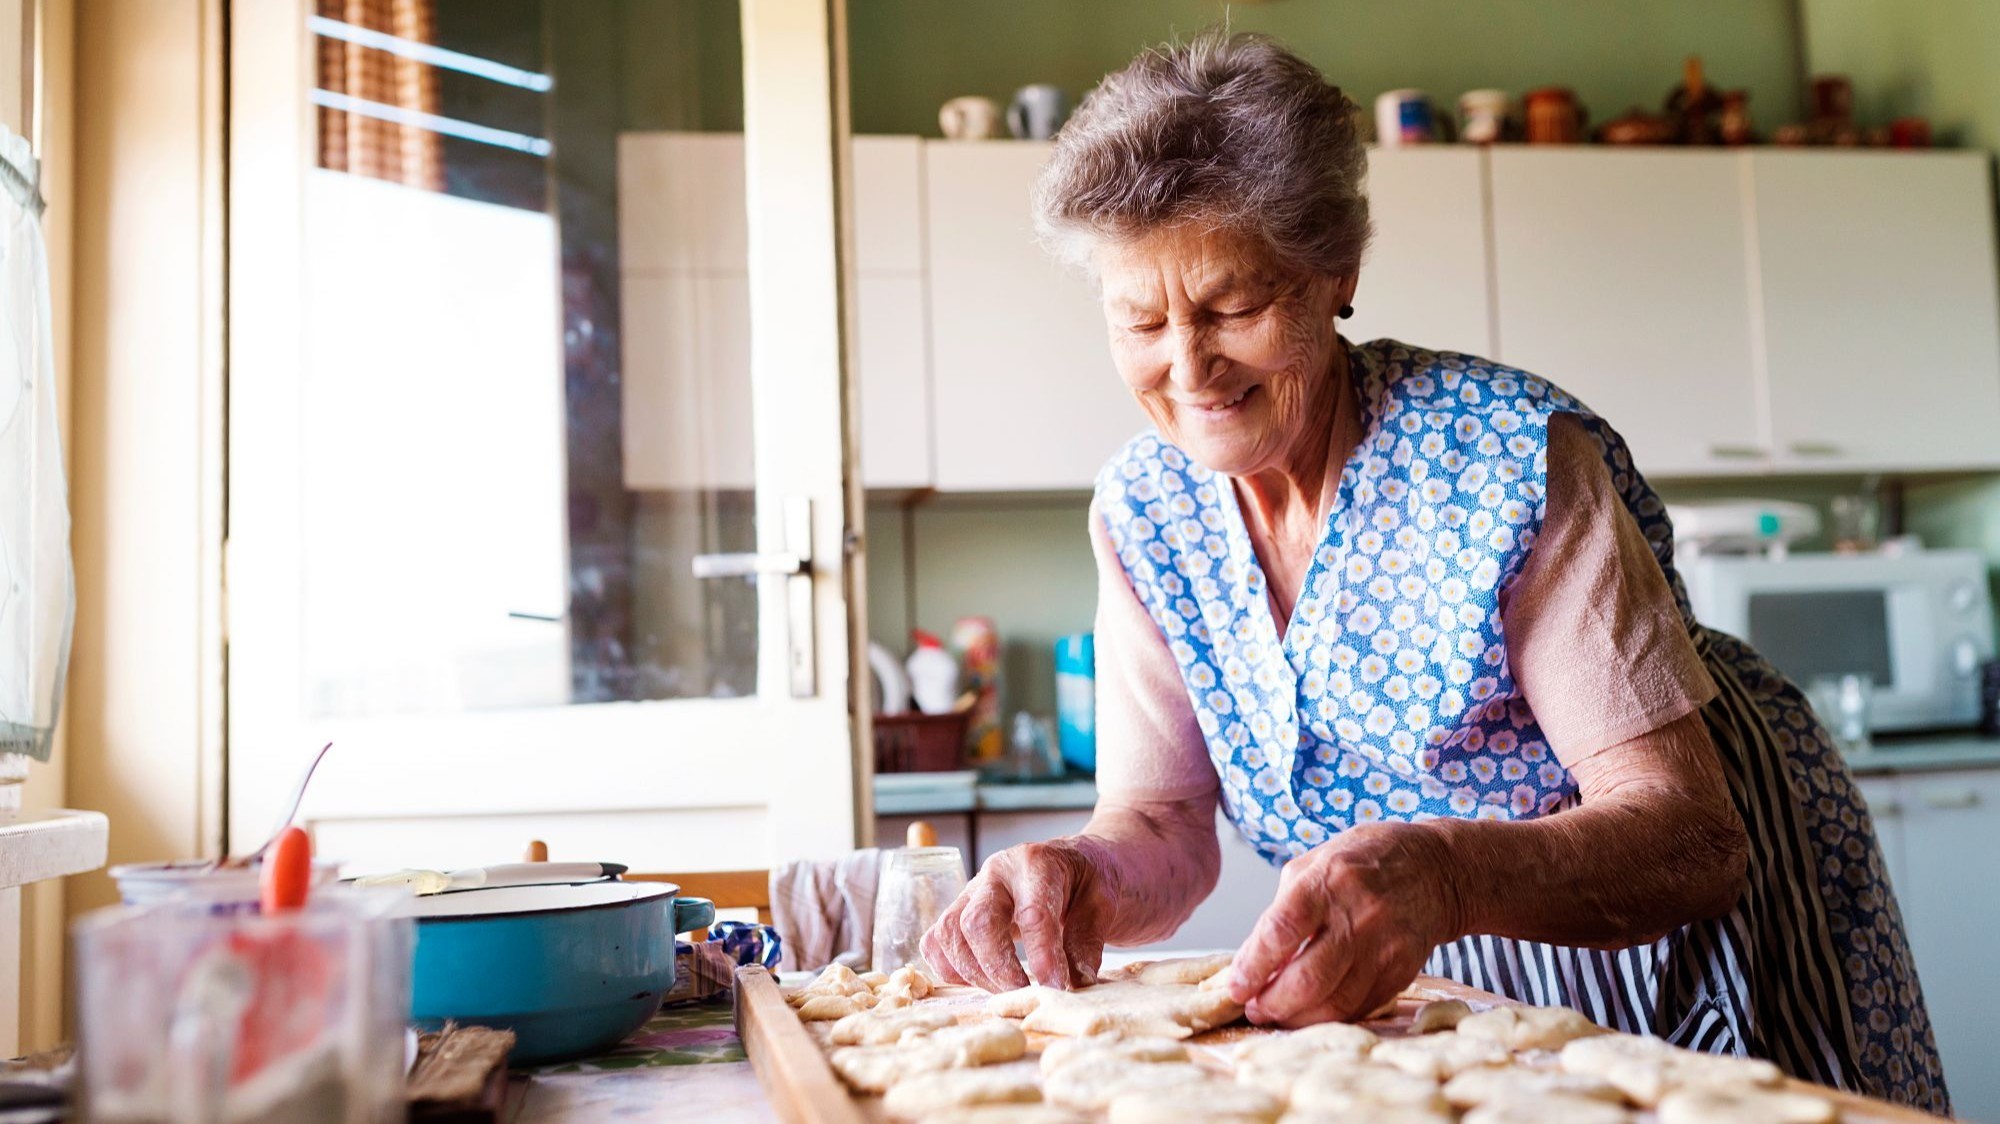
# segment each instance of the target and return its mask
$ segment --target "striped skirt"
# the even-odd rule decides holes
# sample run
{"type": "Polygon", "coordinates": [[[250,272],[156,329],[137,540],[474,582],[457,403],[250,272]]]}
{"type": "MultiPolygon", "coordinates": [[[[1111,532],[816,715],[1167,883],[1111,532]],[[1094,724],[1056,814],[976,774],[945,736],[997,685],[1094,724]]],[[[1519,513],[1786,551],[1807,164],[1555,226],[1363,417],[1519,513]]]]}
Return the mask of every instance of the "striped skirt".
{"type": "Polygon", "coordinates": [[[1768,1058],[1794,1076],[1948,1116],[1950,1105],[1925,1005],[1867,808],[1839,754],[1798,690],[1748,646],[1724,634],[1697,629],[1696,644],[1720,691],[1703,711],[1751,842],[1747,889],[1731,914],[1689,925],[1655,943],[1606,952],[1474,934],[1436,949],[1425,970],[1522,1001],[1571,1007],[1616,1030],[1658,1036],[1693,1050],[1768,1058]]]}

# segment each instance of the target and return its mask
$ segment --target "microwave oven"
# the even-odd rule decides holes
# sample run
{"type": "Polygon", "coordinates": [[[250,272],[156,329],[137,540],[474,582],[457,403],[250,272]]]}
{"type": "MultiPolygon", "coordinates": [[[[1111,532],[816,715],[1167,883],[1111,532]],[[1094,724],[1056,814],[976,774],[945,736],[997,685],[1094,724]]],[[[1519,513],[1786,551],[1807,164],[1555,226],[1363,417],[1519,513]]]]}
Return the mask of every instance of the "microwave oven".
{"type": "Polygon", "coordinates": [[[1874,681],[1872,726],[1887,731],[1968,727],[1980,721],[1980,666],[1995,656],[1994,622],[1984,559],[1973,551],[1917,549],[1895,554],[1790,554],[1780,558],[1705,555],[1679,566],[1697,621],[1746,641],[1801,689],[1820,676],[1862,673],[1874,681]]]}

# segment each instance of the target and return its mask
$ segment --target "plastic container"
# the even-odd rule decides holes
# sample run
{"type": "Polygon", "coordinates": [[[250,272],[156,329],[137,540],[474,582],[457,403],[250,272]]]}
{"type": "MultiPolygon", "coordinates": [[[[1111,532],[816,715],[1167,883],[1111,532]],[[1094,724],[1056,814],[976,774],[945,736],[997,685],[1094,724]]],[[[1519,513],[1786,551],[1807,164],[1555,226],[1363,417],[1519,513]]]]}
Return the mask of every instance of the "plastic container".
{"type": "Polygon", "coordinates": [[[967,737],[968,755],[974,763],[997,761],[1005,749],[999,706],[1000,642],[994,622],[988,617],[962,617],[953,624],[949,639],[951,651],[959,657],[964,687],[974,695],[967,737]]]}
{"type": "Polygon", "coordinates": [[[1095,772],[1095,688],[1094,633],[1080,633],[1061,638],[1055,645],[1055,684],[1058,736],[1061,760],[1072,769],[1087,773],[1095,772]]]}
{"type": "MultiPolygon", "coordinates": [[[[206,903],[212,912],[255,912],[259,899],[261,866],[218,868],[208,859],[118,865],[108,870],[118,886],[121,901],[130,906],[156,905],[179,898],[206,903]]],[[[335,859],[314,859],[312,884],[315,889],[337,881],[340,863],[335,859]]]]}
{"type": "Polygon", "coordinates": [[[910,696],[917,710],[927,715],[948,714],[954,710],[958,692],[959,664],[933,634],[919,630],[913,633],[915,648],[906,661],[910,696]]]}

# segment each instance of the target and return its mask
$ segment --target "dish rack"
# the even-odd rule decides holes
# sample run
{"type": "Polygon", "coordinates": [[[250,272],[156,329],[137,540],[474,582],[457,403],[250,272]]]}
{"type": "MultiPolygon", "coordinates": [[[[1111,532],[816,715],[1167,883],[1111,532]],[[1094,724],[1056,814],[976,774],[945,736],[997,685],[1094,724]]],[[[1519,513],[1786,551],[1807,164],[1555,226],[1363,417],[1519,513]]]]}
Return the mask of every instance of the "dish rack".
{"type": "Polygon", "coordinates": [[[872,722],[876,773],[942,772],[963,769],[965,740],[969,718],[969,712],[960,711],[945,714],[931,715],[913,713],[875,717],[872,722]]]}

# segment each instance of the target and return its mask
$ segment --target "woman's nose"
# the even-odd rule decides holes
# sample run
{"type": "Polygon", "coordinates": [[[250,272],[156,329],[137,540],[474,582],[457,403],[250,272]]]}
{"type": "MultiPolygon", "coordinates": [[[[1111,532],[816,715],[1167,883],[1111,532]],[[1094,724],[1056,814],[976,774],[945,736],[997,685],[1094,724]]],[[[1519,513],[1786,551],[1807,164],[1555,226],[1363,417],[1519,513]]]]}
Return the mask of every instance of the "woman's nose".
{"type": "Polygon", "coordinates": [[[1169,376],[1177,386],[1188,390],[1198,389],[1217,378],[1226,370],[1227,360],[1213,349],[1200,332],[1183,330],[1175,333],[1169,376]]]}

